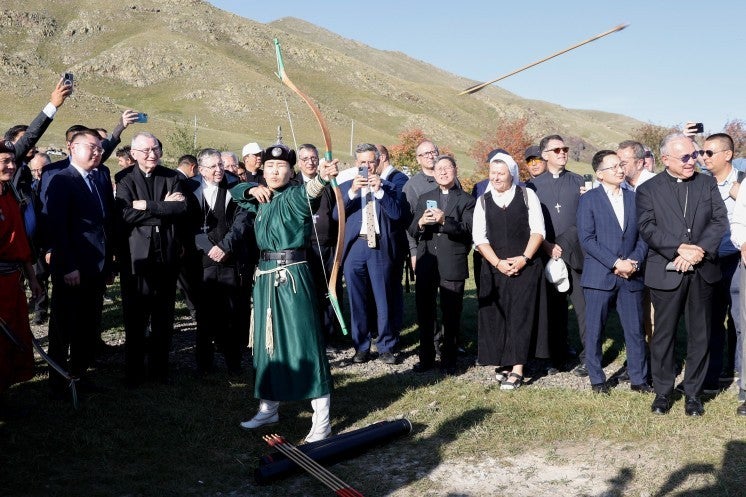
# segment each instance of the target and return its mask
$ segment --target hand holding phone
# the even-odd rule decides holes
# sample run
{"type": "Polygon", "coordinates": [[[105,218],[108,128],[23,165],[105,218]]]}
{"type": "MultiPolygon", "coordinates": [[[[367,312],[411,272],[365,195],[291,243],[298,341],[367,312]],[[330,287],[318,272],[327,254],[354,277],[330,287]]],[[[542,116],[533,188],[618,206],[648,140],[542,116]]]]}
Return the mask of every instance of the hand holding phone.
{"type": "Polygon", "coordinates": [[[593,175],[589,174],[584,174],[584,186],[586,190],[586,191],[592,189],[593,185],[593,175]]]}
{"type": "Polygon", "coordinates": [[[66,72],[62,75],[62,85],[71,89],[70,93],[71,95],[74,87],[74,77],[72,73],[66,72]]]}
{"type": "Polygon", "coordinates": [[[137,115],[137,120],[134,122],[141,123],[147,123],[148,121],[148,114],[146,113],[142,113],[138,112],[137,115]]]}

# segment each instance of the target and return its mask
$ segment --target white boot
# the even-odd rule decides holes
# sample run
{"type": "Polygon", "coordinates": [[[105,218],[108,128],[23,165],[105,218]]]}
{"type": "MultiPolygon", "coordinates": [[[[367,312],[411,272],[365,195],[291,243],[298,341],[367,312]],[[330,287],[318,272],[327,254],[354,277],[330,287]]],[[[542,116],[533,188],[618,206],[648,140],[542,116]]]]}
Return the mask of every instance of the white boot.
{"type": "Polygon", "coordinates": [[[314,412],[312,416],[312,427],[305,439],[306,442],[313,442],[325,439],[331,435],[331,430],[329,418],[330,402],[330,396],[328,395],[311,400],[311,404],[314,412]]]}
{"type": "Polygon", "coordinates": [[[277,423],[279,418],[278,413],[279,401],[273,401],[260,399],[260,404],[258,412],[251,420],[240,423],[241,428],[248,429],[246,430],[253,429],[270,424],[277,423]]]}

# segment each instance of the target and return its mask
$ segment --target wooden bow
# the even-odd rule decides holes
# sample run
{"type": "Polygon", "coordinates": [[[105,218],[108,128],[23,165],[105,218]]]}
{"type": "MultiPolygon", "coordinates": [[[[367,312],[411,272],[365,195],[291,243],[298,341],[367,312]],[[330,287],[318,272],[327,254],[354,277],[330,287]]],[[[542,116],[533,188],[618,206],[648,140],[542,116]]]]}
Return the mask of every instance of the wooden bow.
{"type": "MultiPolygon", "coordinates": [[[[333,265],[327,285],[329,299],[344,336],[348,333],[341,310],[336,290],[343,255],[346,219],[343,196],[335,177],[330,181],[336,199],[338,214],[338,232],[333,265]]],[[[328,127],[317,105],[290,80],[285,71],[279,41],[275,37],[274,42],[276,50],[277,66],[277,75],[283,83],[301,97],[314,114],[323,135],[325,147],[324,157],[327,162],[332,162],[332,145],[328,127]]]]}

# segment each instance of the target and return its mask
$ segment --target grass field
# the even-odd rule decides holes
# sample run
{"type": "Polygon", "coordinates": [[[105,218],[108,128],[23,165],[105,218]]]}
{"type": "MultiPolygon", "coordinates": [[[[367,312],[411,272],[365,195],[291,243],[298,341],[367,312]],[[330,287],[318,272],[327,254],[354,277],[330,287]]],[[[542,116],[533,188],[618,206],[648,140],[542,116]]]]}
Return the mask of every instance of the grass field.
{"type": "MultiPolygon", "coordinates": [[[[746,423],[734,415],[736,404],[732,389],[706,403],[707,414],[699,419],[685,418],[680,401],[666,417],[649,414],[650,397],[619,387],[609,397],[591,394],[586,384],[565,373],[553,382],[542,378],[514,393],[501,392],[490,378],[492,369],[474,366],[476,305],[473,288],[468,288],[464,318],[465,370],[460,376],[416,375],[404,364],[373,371],[333,360],[332,424],[335,433],[402,416],[413,421],[413,434],[331,468],[335,473],[368,496],[582,495],[589,497],[628,496],[743,496],[746,485],[746,423]]],[[[237,423],[253,415],[257,402],[251,397],[252,374],[233,378],[222,372],[201,380],[194,377],[192,365],[194,328],[185,309],[181,306],[172,356],[174,385],[154,384],[131,390],[122,386],[122,337],[119,302],[106,306],[106,341],[119,347],[100,361],[95,376],[109,391],[86,398],[77,412],[68,401],[51,401],[47,395],[44,366],[33,381],[11,388],[0,421],[0,496],[222,496],[331,495],[330,491],[306,475],[297,475],[265,487],[255,486],[252,475],[260,456],[269,452],[260,436],[275,431],[298,443],[310,427],[310,407],[306,401],[281,406],[281,423],[253,433],[240,430],[237,423]]],[[[413,294],[407,294],[402,354],[410,365],[417,343],[413,294]]],[[[625,357],[616,319],[612,323],[605,356],[615,368],[625,357]]]]}

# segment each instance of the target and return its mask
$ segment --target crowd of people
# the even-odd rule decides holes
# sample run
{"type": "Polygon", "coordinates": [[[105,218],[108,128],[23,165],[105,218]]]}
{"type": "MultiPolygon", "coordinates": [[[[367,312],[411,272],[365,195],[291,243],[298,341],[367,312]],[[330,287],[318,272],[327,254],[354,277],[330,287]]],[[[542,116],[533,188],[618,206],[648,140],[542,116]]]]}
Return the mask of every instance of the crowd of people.
{"type": "MultiPolygon", "coordinates": [[[[342,296],[341,278],[330,277],[342,270],[351,322],[352,363],[398,364],[403,313],[403,277],[414,274],[419,345],[415,374],[438,367],[445,375],[457,374],[463,302],[471,249],[478,306],[477,365],[493,366],[500,390],[520,389],[528,362],[541,359],[547,375],[567,370],[589,380],[592,392],[607,395],[614,384],[604,374],[602,359],[604,330],[610,310],[616,309],[622,326],[627,358],[623,375],[635,392],[654,394],[651,412],[664,415],[672,406],[675,388],[682,388],[686,415],[703,415],[702,394],[718,391],[721,377],[741,376],[741,401],[745,401],[742,332],[746,312],[739,289],[746,276],[746,193],[739,188],[744,176],[733,168],[734,142],[726,133],[707,136],[700,146],[694,133],[671,134],[659,146],[664,169],[655,175],[652,152],[633,140],[594,154],[592,179],[566,170],[570,150],[562,137],[553,133],[527,149],[523,158],[530,177],[523,183],[516,160],[504,149],[495,149],[485,158],[490,176],[467,193],[459,183],[457,160],[426,139],[415,148],[419,172],[410,177],[392,164],[386,146],[361,142],[354,150],[354,166],[339,172],[338,161],[320,160],[316,146],[304,143],[296,151],[279,142],[263,149],[256,141],[243,146],[242,156],[212,148],[178,158],[175,170],[164,166],[162,141],[147,131],[135,132],[128,146],[119,147],[122,133],[139,118],[135,111],[124,111],[112,132],[76,124],[66,131],[67,157],[55,162],[34,147],[72,90],[60,80],[43,110],[31,124],[11,127],[0,144],[0,318],[0,393],[32,376],[33,366],[29,310],[36,325],[49,321],[49,358],[72,376],[83,394],[99,388],[88,370],[102,345],[101,324],[106,288],[119,274],[125,335],[125,377],[131,388],[150,381],[167,383],[177,288],[197,324],[195,355],[198,375],[213,373],[218,351],[229,374],[242,375],[242,356],[248,347],[252,352],[258,413],[240,426],[249,430],[277,421],[280,401],[310,399],[314,414],[307,442],[329,437],[332,382],[326,351],[345,327],[327,294],[342,296]],[[674,344],[682,312],[687,333],[684,381],[677,387],[674,344]],[[569,300],[576,315],[581,350],[573,350],[568,336],[569,300]],[[114,176],[104,162],[114,153],[120,168],[114,176]],[[30,289],[32,308],[26,306],[26,286],[30,289]]],[[[53,398],[66,396],[66,379],[50,368],[49,384],[53,398]]],[[[746,416],[746,401],[736,411],[746,416]]]]}

